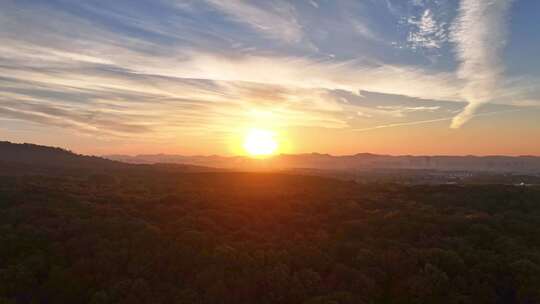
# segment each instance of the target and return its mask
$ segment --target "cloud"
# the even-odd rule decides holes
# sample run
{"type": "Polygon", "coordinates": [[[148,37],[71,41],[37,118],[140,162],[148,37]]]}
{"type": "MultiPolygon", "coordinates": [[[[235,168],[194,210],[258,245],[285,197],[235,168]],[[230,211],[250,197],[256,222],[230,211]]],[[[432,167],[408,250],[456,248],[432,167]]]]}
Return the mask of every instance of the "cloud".
{"type": "Polygon", "coordinates": [[[408,18],[408,24],[413,26],[413,30],[409,32],[407,40],[411,48],[416,49],[420,48],[431,49],[439,49],[442,47],[443,43],[447,41],[446,24],[437,22],[431,9],[427,8],[423,13],[419,19],[414,17],[408,18]]]}
{"type": "Polygon", "coordinates": [[[381,37],[378,35],[371,29],[365,24],[356,20],[351,18],[350,20],[352,27],[356,33],[357,33],[363,37],[372,40],[376,41],[381,42],[383,41],[381,37]]]}
{"type": "Polygon", "coordinates": [[[423,112],[428,113],[432,113],[442,108],[439,106],[417,106],[413,107],[403,106],[378,106],[374,107],[362,106],[354,106],[358,117],[371,118],[375,117],[379,118],[400,118],[407,117],[409,114],[423,112]]]}
{"type": "MultiPolygon", "coordinates": [[[[146,117],[129,111],[118,111],[111,109],[97,107],[95,102],[93,107],[86,104],[69,103],[64,100],[60,101],[56,100],[55,92],[52,88],[48,89],[43,87],[39,90],[29,89],[24,89],[24,86],[12,86],[4,88],[0,95],[0,113],[5,117],[20,119],[43,124],[71,128],[75,129],[84,133],[89,133],[96,134],[100,133],[112,136],[126,136],[129,134],[144,133],[151,132],[151,128],[143,123],[146,117]]],[[[77,97],[78,93],[74,92],[70,93],[62,90],[61,99],[65,99],[69,100],[70,97],[77,97]]],[[[92,100],[88,95],[85,99],[88,101],[92,100]]]]}
{"type": "Polygon", "coordinates": [[[69,128],[85,133],[101,134],[110,137],[126,136],[130,134],[163,139],[178,134],[193,134],[199,132],[231,132],[239,125],[255,122],[249,113],[255,110],[265,110],[273,112],[274,126],[298,126],[336,128],[346,128],[343,108],[329,99],[326,90],[301,88],[236,81],[220,81],[159,76],[126,70],[112,69],[101,66],[77,66],[71,67],[67,66],[62,68],[34,67],[0,68],[0,72],[10,71],[11,77],[0,78],[0,108],[3,116],[54,126],[69,128]]]}
{"type": "MultiPolygon", "coordinates": [[[[371,127],[354,129],[354,131],[364,132],[365,131],[370,131],[379,129],[399,127],[406,126],[416,125],[427,124],[445,121],[450,121],[454,119],[453,115],[452,117],[445,117],[432,119],[413,121],[397,123],[384,124],[371,127]]],[[[498,111],[479,113],[472,113],[470,117],[488,116],[505,113],[520,111],[522,109],[512,109],[510,110],[498,111]]]]}
{"type": "Polygon", "coordinates": [[[150,73],[166,73],[170,76],[190,78],[207,78],[217,80],[250,82],[305,88],[320,88],[332,90],[339,89],[354,92],[364,90],[403,95],[429,99],[446,100],[455,100],[460,98],[458,94],[460,85],[453,73],[433,72],[420,68],[405,65],[401,66],[378,63],[367,64],[353,60],[348,61],[320,60],[304,57],[282,56],[267,56],[245,55],[241,57],[221,56],[213,54],[200,52],[187,55],[187,59],[175,67],[157,71],[154,66],[142,65],[137,68],[150,73]]]}
{"type": "MultiPolygon", "coordinates": [[[[45,125],[55,126],[65,128],[70,128],[86,134],[97,135],[105,135],[117,137],[125,137],[130,134],[142,132],[146,131],[144,126],[126,124],[108,120],[100,119],[98,123],[87,118],[82,120],[75,117],[71,118],[65,110],[56,109],[52,108],[33,111],[34,110],[27,110],[14,107],[5,106],[0,103],[0,113],[2,117],[11,118],[38,123],[45,125]],[[48,109],[50,113],[46,113],[48,109]]],[[[80,114],[73,113],[76,117],[80,114]]]]}
{"type": "Polygon", "coordinates": [[[219,9],[226,14],[230,16],[233,20],[246,24],[255,30],[260,32],[271,38],[283,41],[289,43],[296,43],[301,41],[303,37],[303,33],[302,28],[296,18],[294,7],[287,2],[277,1],[272,2],[268,7],[260,7],[248,1],[236,0],[207,0],[210,4],[219,9]]]}
{"type": "Polygon", "coordinates": [[[430,112],[438,110],[442,107],[438,106],[417,106],[413,107],[399,106],[378,106],[377,108],[381,109],[394,110],[404,112],[412,112],[425,111],[430,112]]]}
{"type": "Polygon", "coordinates": [[[500,54],[505,44],[507,31],[506,19],[512,0],[462,0],[459,15],[453,27],[452,40],[456,45],[458,58],[460,65],[458,72],[458,77],[466,81],[465,86],[461,92],[461,96],[469,103],[463,111],[453,118],[451,128],[458,128],[471,119],[480,106],[495,99],[500,92],[499,88],[503,71],[500,54]]]}

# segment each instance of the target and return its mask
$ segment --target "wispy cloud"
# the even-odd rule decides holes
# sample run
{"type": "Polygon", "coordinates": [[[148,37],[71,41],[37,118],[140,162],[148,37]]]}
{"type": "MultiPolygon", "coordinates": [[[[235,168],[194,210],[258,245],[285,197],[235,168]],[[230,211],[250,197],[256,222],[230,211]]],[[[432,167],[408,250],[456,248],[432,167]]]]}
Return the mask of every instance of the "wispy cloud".
{"type": "Polygon", "coordinates": [[[453,118],[451,128],[459,128],[473,117],[478,108],[482,105],[496,98],[500,88],[503,69],[500,54],[506,42],[507,28],[507,16],[512,0],[462,0],[459,15],[453,27],[452,40],[456,43],[458,59],[461,63],[458,72],[458,77],[465,80],[466,84],[460,95],[470,104],[459,114],[453,118]]]}
{"type": "MultiPolygon", "coordinates": [[[[453,73],[434,72],[411,66],[392,65],[381,63],[367,65],[355,60],[346,61],[320,60],[303,57],[283,56],[265,56],[245,55],[240,58],[227,56],[199,53],[192,54],[176,68],[160,72],[165,73],[170,72],[172,76],[192,78],[206,78],[231,81],[243,81],[306,88],[340,89],[355,92],[364,90],[411,96],[429,99],[450,100],[455,100],[459,98],[458,94],[460,85],[453,73]]],[[[141,67],[151,74],[154,67],[141,67]]]]}
{"type": "Polygon", "coordinates": [[[414,112],[425,111],[430,112],[438,110],[442,107],[438,106],[417,106],[413,107],[401,106],[379,106],[376,108],[382,109],[393,110],[403,112],[414,112]]]}
{"type": "Polygon", "coordinates": [[[427,8],[419,18],[411,17],[408,20],[409,25],[413,25],[413,30],[409,32],[407,40],[411,48],[416,49],[420,48],[433,49],[438,49],[442,47],[443,43],[447,41],[446,23],[437,21],[431,9],[427,8]]]}
{"type": "Polygon", "coordinates": [[[354,31],[363,37],[371,40],[378,41],[382,41],[382,38],[377,35],[374,31],[365,24],[355,19],[351,18],[350,22],[354,31]]]}
{"type": "MultiPolygon", "coordinates": [[[[354,131],[364,132],[365,131],[370,131],[379,129],[399,127],[416,125],[427,124],[445,121],[450,121],[454,119],[452,115],[451,117],[445,117],[432,119],[413,121],[397,123],[384,124],[371,127],[364,128],[354,129],[354,131]]],[[[473,117],[484,116],[488,116],[500,114],[514,112],[522,110],[520,109],[511,109],[513,110],[497,111],[492,112],[476,113],[470,115],[473,117]]]]}
{"type": "Polygon", "coordinates": [[[280,40],[289,43],[295,43],[300,42],[303,38],[303,33],[302,28],[297,20],[294,7],[287,2],[277,1],[268,2],[266,7],[260,7],[251,2],[239,0],[206,0],[211,4],[228,15],[234,20],[248,25],[254,29],[272,38],[280,40]]]}

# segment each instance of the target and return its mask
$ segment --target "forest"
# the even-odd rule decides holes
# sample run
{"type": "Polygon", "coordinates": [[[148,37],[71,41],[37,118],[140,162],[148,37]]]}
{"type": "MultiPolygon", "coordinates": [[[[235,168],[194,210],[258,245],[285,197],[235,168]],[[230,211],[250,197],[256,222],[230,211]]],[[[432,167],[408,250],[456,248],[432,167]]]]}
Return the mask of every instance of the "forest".
{"type": "Polygon", "coordinates": [[[29,303],[287,303],[316,304],[393,303],[540,303],[540,187],[482,183],[446,185],[394,183],[390,181],[360,182],[294,173],[276,173],[236,172],[189,165],[134,165],[75,154],[62,149],[2,142],[0,146],[0,304],[29,303]]]}
{"type": "Polygon", "coordinates": [[[109,170],[43,168],[10,162],[0,165],[0,303],[298,303],[313,304],[378,303],[540,303],[540,188],[497,185],[434,185],[364,184],[328,178],[274,173],[195,172],[175,167],[114,166],[109,170]]]}

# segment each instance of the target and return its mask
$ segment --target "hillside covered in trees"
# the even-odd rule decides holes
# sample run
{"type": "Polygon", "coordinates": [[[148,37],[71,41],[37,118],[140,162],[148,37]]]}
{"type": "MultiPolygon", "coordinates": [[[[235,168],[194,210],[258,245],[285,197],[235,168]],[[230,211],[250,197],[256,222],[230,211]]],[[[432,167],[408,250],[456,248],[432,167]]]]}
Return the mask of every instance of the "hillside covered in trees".
{"type": "Polygon", "coordinates": [[[363,184],[318,177],[269,173],[189,172],[176,167],[145,167],[113,164],[114,169],[92,170],[83,168],[64,171],[38,170],[39,164],[28,165],[10,161],[0,163],[0,303],[304,303],[308,304],[353,303],[540,303],[540,188],[493,185],[460,186],[450,185],[428,186],[408,186],[393,184],[363,184]]]}

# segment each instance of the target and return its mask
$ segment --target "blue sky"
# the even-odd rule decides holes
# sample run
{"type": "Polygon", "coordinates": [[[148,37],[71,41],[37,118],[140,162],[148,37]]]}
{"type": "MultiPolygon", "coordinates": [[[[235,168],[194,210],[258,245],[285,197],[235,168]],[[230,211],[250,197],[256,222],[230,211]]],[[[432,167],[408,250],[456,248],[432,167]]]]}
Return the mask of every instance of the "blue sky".
{"type": "Polygon", "coordinates": [[[390,148],[387,142],[399,142],[407,134],[419,142],[409,153],[540,154],[540,144],[533,141],[540,136],[540,71],[539,2],[534,0],[344,0],[250,1],[228,0],[118,0],[114,1],[92,0],[5,0],[0,3],[0,137],[14,141],[27,141],[63,146],[89,153],[173,152],[178,153],[231,153],[230,146],[243,131],[253,126],[277,130],[293,142],[290,152],[308,152],[351,153],[358,150],[385,153],[408,153],[405,149],[390,148]],[[317,147],[314,134],[325,134],[328,144],[317,147]],[[526,145],[515,141],[516,127],[528,139],[526,145]],[[441,146],[435,139],[445,133],[446,143],[441,146]],[[493,128],[513,132],[495,134],[493,128]],[[428,147],[419,143],[433,141],[428,147]]]}

